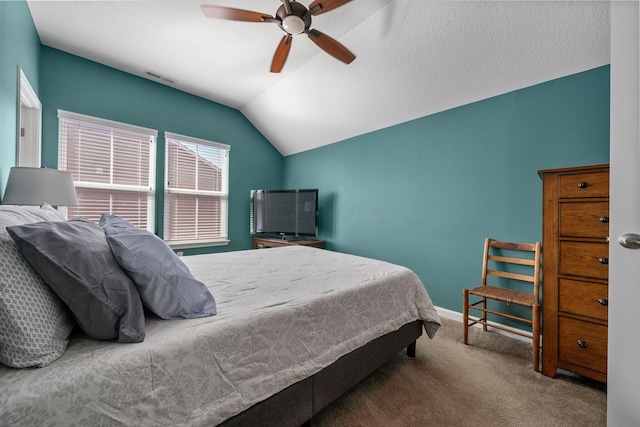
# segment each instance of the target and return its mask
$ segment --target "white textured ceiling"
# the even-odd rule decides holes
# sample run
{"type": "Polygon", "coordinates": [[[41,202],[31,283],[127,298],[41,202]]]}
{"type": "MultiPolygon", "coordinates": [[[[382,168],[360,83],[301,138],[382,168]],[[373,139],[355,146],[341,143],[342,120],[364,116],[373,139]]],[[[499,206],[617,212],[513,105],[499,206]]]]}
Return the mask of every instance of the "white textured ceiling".
{"type": "MultiPolygon", "coordinates": [[[[283,155],[293,154],[455,107],[603,65],[609,63],[610,24],[608,1],[436,1],[414,0],[354,0],[339,8],[313,18],[312,26],[339,41],[358,57],[347,66],[323,52],[304,35],[295,36],[288,60],[281,74],[271,74],[269,69],[274,51],[284,33],[274,24],[215,20],[204,16],[200,4],[213,4],[251,10],[273,15],[282,2],[275,0],[177,0],[45,1],[29,0],[28,4],[43,44],[146,78],[147,69],[175,80],[170,86],[240,110],[283,155]]],[[[307,7],[311,0],[301,0],[307,7]]]]}

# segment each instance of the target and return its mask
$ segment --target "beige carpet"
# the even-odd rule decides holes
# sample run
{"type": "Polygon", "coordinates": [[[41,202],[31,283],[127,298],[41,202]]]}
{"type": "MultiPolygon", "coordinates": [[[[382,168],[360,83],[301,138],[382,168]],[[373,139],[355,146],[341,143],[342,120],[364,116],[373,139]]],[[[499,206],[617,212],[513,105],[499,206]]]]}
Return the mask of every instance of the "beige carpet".
{"type": "Polygon", "coordinates": [[[412,360],[401,353],[312,419],[312,427],[365,426],[475,426],[606,426],[606,388],[603,384],[566,373],[553,380],[531,370],[531,345],[519,340],[474,328],[470,329],[470,345],[466,346],[462,343],[462,323],[443,318],[443,326],[432,341],[424,335],[418,340],[417,357],[412,360]]]}

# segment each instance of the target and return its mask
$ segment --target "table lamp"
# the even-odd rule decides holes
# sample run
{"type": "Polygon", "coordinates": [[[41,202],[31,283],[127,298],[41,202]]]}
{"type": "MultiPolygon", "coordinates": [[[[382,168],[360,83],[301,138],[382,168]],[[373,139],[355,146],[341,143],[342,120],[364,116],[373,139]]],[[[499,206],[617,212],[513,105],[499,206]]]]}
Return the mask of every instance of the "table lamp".
{"type": "Polygon", "coordinates": [[[9,205],[40,205],[47,203],[53,206],[77,206],[78,204],[72,174],[68,172],[55,169],[28,167],[12,167],[9,176],[2,204],[9,205]]]}

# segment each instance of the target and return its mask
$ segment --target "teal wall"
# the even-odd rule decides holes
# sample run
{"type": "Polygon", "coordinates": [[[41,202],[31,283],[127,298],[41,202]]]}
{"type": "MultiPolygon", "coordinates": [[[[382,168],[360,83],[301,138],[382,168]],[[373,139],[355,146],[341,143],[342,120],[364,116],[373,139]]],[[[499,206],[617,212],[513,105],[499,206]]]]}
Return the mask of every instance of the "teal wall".
{"type": "MultiPolygon", "coordinates": [[[[231,145],[229,183],[229,235],[231,242],[229,246],[194,250],[184,250],[185,254],[246,249],[251,248],[251,238],[249,232],[249,194],[251,189],[267,187],[277,188],[283,185],[283,157],[250,123],[239,111],[174,89],[58,50],[43,46],[41,52],[40,98],[43,105],[43,164],[49,167],[57,167],[58,109],[65,110],[159,130],[157,165],[159,171],[164,171],[164,145],[163,132],[168,131],[231,145]]],[[[157,185],[157,213],[156,226],[160,235],[163,213],[163,178],[161,173],[157,185]]]]}
{"type": "Polygon", "coordinates": [[[6,2],[0,0],[0,196],[3,195],[10,168],[15,166],[16,152],[18,89],[18,68],[22,69],[37,95],[39,90],[39,54],[40,42],[27,5],[25,1],[12,1],[6,2]]]}
{"type": "Polygon", "coordinates": [[[461,312],[462,288],[479,285],[483,241],[485,237],[515,241],[536,241],[542,238],[542,183],[536,172],[541,169],[603,163],[609,160],[609,65],[408,122],[285,158],[285,186],[319,189],[320,205],[319,234],[330,249],[381,259],[404,265],[414,270],[425,284],[436,305],[461,312]]]}

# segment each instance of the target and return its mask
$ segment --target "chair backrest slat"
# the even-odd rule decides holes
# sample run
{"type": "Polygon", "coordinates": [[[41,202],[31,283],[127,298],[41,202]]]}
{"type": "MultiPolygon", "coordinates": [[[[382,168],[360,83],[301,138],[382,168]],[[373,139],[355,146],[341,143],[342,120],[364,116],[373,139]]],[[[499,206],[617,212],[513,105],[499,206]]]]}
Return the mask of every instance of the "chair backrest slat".
{"type": "Polygon", "coordinates": [[[488,255],[488,259],[493,261],[500,262],[515,264],[526,265],[535,266],[535,259],[528,259],[512,257],[508,257],[493,255],[488,255]]]}
{"type": "Polygon", "coordinates": [[[490,238],[490,246],[501,249],[517,250],[534,252],[536,248],[536,244],[526,243],[522,243],[504,242],[492,240],[490,238]]]}
{"type": "Polygon", "coordinates": [[[510,279],[514,279],[522,281],[534,283],[535,277],[531,275],[520,274],[516,273],[487,269],[487,275],[489,275],[506,278],[510,279]]]}

